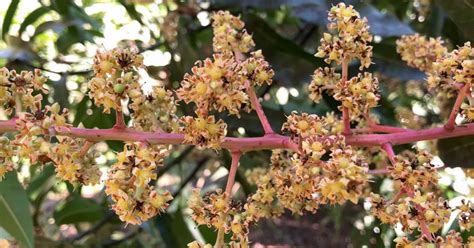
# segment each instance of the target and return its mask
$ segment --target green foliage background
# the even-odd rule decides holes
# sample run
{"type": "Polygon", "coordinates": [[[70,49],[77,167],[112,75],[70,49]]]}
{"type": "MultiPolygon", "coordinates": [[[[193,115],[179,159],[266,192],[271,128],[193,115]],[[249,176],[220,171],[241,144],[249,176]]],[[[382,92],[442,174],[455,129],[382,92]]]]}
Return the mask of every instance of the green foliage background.
{"type": "MultiPolygon", "coordinates": [[[[337,103],[328,96],[318,106],[308,100],[306,86],[314,69],[325,65],[322,60],[313,56],[321,35],[325,30],[327,11],[337,1],[321,0],[241,0],[187,1],[141,4],[137,1],[73,0],[12,0],[2,2],[0,9],[1,24],[0,65],[19,70],[44,69],[50,78],[49,85],[54,94],[44,101],[60,103],[74,112],[73,124],[87,127],[110,128],[113,124],[115,116],[102,114],[102,110],[93,106],[85,91],[85,85],[91,76],[92,55],[111,39],[106,34],[124,25],[132,24],[141,31],[116,41],[117,46],[135,46],[148,57],[163,56],[168,58],[165,63],[152,63],[148,65],[146,74],[150,79],[159,81],[171,89],[176,88],[185,73],[189,71],[195,61],[211,55],[212,30],[209,25],[208,15],[212,10],[226,9],[241,16],[255,41],[277,73],[273,85],[261,88],[258,92],[265,100],[263,106],[274,129],[279,130],[287,114],[294,110],[320,114],[330,111],[337,111],[337,103]],[[106,18],[107,13],[120,10],[124,13],[117,24],[106,18]],[[162,24],[173,15],[176,21],[171,32],[165,30],[162,24]],[[277,96],[288,97],[287,103],[283,105],[277,96]],[[196,12],[191,6],[201,6],[196,12]],[[165,39],[165,35],[171,35],[172,39],[165,39]]],[[[229,155],[223,152],[217,154],[211,151],[197,152],[192,148],[183,146],[176,149],[159,172],[159,182],[164,183],[177,196],[168,212],[138,227],[123,225],[109,209],[107,198],[100,188],[89,195],[86,189],[59,182],[54,178],[54,167],[49,165],[20,168],[20,182],[13,172],[0,185],[0,238],[15,238],[23,247],[162,247],[185,247],[188,242],[197,238],[212,243],[216,235],[205,227],[195,228],[185,204],[191,187],[201,182],[208,191],[226,183],[220,167],[229,165],[229,155]]],[[[411,109],[416,105],[424,110],[425,126],[441,123],[450,106],[436,106],[435,98],[422,87],[423,73],[405,65],[395,51],[395,40],[400,36],[417,32],[433,37],[442,36],[452,48],[474,39],[474,0],[433,1],[426,8],[426,15],[421,15],[416,7],[421,1],[395,0],[373,0],[369,1],[344,1],[354,5],[361,15],[367,17],[375,38],[374,47],[374,65],[369,69],[378,73],[381,80],[382,101],[375,111],[383,124],[398,125],[394,109],[401,106],[411,109]],[[423,95],[412,95],[408,86],[414,83],[421,88],[423,95]]],[[[291,245],[331,247],[367,245],[371,247],[390,246],[396,232],[368,218],[362,202],[356,206],[346,206],[323,209],[317,215],[301,217],[285,216],[279,221],[268,221],[256,227],[250,240],[267,245],[291,245]],[[299,232],[292,232],[290,223],[297,223],[299,232]]],[[[474,149],[472,136],[438,142],[439,156],[448,167],[471,167],[470,152],[474,149]]],[[[245,155],[241,162],[237,177],[240,187],[237,197],[241,198],[254,190],[245,175],[245,169],[268,165],[269,152],[253,152],[245,155]]],[[[263,133],[255,113],[250,113],[239,119],[222,116],[230,126],[229,134],[233,136],[255,136],[263,133]]],[[[464,194],[453,186],[455,170],[444,174],[453,181],[441,185],[448,200],[464,194]]],[[[373,190],[384,192],[390,181],[378,179],[373,182],[373,190]]],[[[108,142],[108,149],[115,152],[121,148],[120,142],[108,142]]],[[[104,169],[114,161],[111,154],[103,163],[104,169]]],[[[180,113],[191,113],[190,109],[182,104],[180,113]]],[[[355,73],[358,64],[350,64],[350,73],[355,73]]]]}

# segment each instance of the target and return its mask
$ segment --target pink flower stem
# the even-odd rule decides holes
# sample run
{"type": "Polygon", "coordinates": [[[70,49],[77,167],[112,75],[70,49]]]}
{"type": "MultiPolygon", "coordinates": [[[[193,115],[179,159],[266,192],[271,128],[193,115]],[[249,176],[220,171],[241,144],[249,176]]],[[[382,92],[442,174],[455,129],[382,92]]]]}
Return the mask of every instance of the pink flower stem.
{"type": "MultiPolygon", "coordinates": [[[[428,226],[423,218],[425,210],[425,208],[419,204],[414,202],[415,207],[420,214],[418,215],[423,217],[417,221],[419,221],[419,222],[422,235],[428,239],[429,241],[433,241],[434,240],[432,235],[430,231],[429,230],[428,226]]],[[[413,189],[405,187],[403,189],[407,194],[409,197],[414,198],[415,196],[413,189]]]]}
{"type": "Polygon", "coordinates": [[[385,150],[392,165],[395,165],[396,161],[395,159],[395,155],[392,145],[389,143],[384,143],[382,146],[383,149],[385,150]]]}
{"type": "Polygon", "coordinates": [[[343,108],[342,112],[343,114],[343,119],[344,127],[343,134],[345,135],[349,135],[351,134],[350,123],[349,111],[348,108],[344,107],[343,108]]]}
{"type": "Polygon", "coordinates": [[[389,173],[388,169],[386,168],[382,168],[384,169],[376,169],[370,170],[369,169],[368,174],[373,175],[384,175],[389,173]]]}
{"type": "Polygon", "coordinates": [[[231,156],[232,160],[230,170],[228,176],[226,187],[225,191],[229,198],[230,198],[231,194],[231,191],[235,181],[235,178],[239,162],[240,158],[242,153],[240,152],[231,151],[231,156]]]}
{"type": "MultiPolygon", "coordinates": [[[[66,136],[85,139],[91,141],[117,140],[122,141],[128,141],[145,142],[151,144],[157,144],[178,145],[183,144],[184,135],[176,133],[158,133],[138,131],[126,128],[124,129],[117,129],[113,128],[107,129],[96,129],[65,127],[51,127],[55,131],[50,135],[66,136]]],[[[407,132],[383,134],[359,134],[346,136],[346,143],[353,146],[364,147],[377,146],[381,146],[386,143],[393,145],[407,144],[419,141],[428,140],[474,135],[474,123],[461,126],[457,126],[450,132],[443,127],[439,127],[407,132]]],[[[298,151],[298,145],[291,141],[289,137],[277,134],[258,137],[225,137],[220,148],[236,151],[244,152],[256,150],[289,149],[298,151]]],[[[4,121],[0,121],[0,133],[20,131],[15,126],[16,119],[4,121]]]]}
{"type": "Polygon", "coordinates": [[[265,135],[275,134],[265,114],[258,98],[252,86],[248,86],[247,91],[249,98],[257,113],[259,119],[261,123],[264,130],[265,135]]]}
{"type": "Polygon", "coordinates": [[[410,131],[414,131],[414,130],[402,128],[389,126],[374,124],[370,125],[369,123],[369,130],[373,132],[386,133],[398,133],[410,131]]]}
{"type": "Polygon", "coordinates": [[[405,192],[404,192],[403,188],[399,190],[398,193],[397,193],[394,195],[393,196],[387,204],[390,205],[395,203],[399,201],[398,200],[402,197],[405,192]]]}
{"type": "Polygon", "coordinates": [[[453,130],[455,126],[455,121],[456,117],[465,98],[470,88],[470,84],[468,83],[466,83],[460,90],[458,95],[457,96],[456,100],[451,112],[448,120],[444,127],[445,127],[446,130],[453,130]]]}
{"type": "MultiPolygon", "coordinates": [[[[350,124],[350,120],[349,109],[346,107],[342,107],[343,120],[344,126],[343,134],[346,135],[350,135],[351,133],[350,124]]],[[[345,59],[343,59],[342,64],[342,76],[341,80],[345,83],[347,82],[348,78],[348,61],[345,59]]]]}
{"type": "Polygon", "coordinates": [[[82,157],[86,155],[89,150],[94,144],[94,142],[88,141],[86,141],[81,148],[79,153],[80,157],[82,157]]]}
{"type": "MultiPolygon", "coordinates": [[[[229,202],[231,198],[232,189],[235,181],[235,178],[240,158],[242,153],[238,151],[230,151],[232,160],[230,170],[228,176],[225,192],[228,200],[229,202]]],[[[224,239],[225,231],[223,227],[218,229],[218,232],[216,242],[214,246],[214,248],[222,248],[224,245],[224,239]]]]}
{"type": "Polygon", "coordinates": [[[17,93],[15,97],[15,117],[19,117],[19,115],[22,111],[22,108],[21,95],[20,95],[17,93]]]}
{"type": "Polygon", "coordinates": [[[125,121],[124,120],[124,116],[122,110],[117,108],[116,111],[116,120],[115,124],[113,128],[118,129],[125,129],[126,127],[125,121]]]}

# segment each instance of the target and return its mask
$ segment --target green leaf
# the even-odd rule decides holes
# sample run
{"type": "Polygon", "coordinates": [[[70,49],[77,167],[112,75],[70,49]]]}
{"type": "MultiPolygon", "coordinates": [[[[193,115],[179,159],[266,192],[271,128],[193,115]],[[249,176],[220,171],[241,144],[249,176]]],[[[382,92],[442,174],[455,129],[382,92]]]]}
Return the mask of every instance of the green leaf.
{"type": "Polygon", "coordinates": [[[440,0],[435,1],[446,13],[462,31],[464,35],[467,40],[474,40],[474,0],[452,1],[440,0]]]}
{"type": "Polygon", "coordinates": [[[79,196],[74,196],[71,200],[66,202],[60,209],[56,210],[53,215],[58,225],[65,224],[77,223],[82,222],[93,222],[99,219],[103,216],[105,212],[103,208],[97,203],[91,199],[83,198],[79,196]]]}
{"type": "Polygon", "coordinates": [[[46,165],[45,165],[41,171],[35,176],[29,184],[26,189],[26,191],[30,196],[34,197],[41,191],[41,187],[47,182],[48,182],[51,177],[55,174],[55,167],[50,163],[46,165]]]}
{"type": "Polygon", "coordinates": [[[72,25],[73,24],[69,21],[63,20],[60,20],[56,21],[47,21],[42,23],[37,26],[34,34],[32,38],[34,38],[44,32],[51,29],[54,32],[58,34],[59,34],[63,33],[66,28],[72,25]]]}
{"type": "Polygon", "coordinates": [[[8,8],[5,16],[3,22],[1,34],[3,39],[5,40],[5,37],[9,30],[15,14],[17,8],[19,4],[20,0],[12,0],[8,8]]]}
{"type": "Polygon", "coordinates": [[[38,8],[29,14],[23,21],[20,27],[18,34],[19,36],[24,32],[28,25],[32,24],[42,16],[47,13],[51,10],[50,8],[46,6],[43,6],[38,8]]]}
{"type": "Polygon", "coordinates": [[[137,21],[141,24],[144,25],[141,15],[136,9],[134,5],[132,4],[127,3],[127,1],[121,0],[119,0],[120,4],[124,7],[131,18],[137,21]]]}
{"type": "Polygon", "coordinates": [[[176,212],[172,213],[165,213],[160,215],[159,217],[155,218],[155,222],[160,232],[161,236],[165,242],[168,247],[187,247],[187,244],[191,242],[195,239],[190,231],[188,226],[185,221],[181,209],[178,208],[176,212]]]}
{"type": "Polygon", "coordinates": [[[474,152],[474,136],[464,136],[462,137],[457,137],[453,138],[441,139],[437,142],[437,147],[439,151],[439,155],[441,159],[447,167],[454,167],[473,168],[474,164],[472,161],[472,155],[474,152]]]}
{"type": "Polygon", "coordinates": [[[4,229],[0,227],[0,239],[7,239],[12,238],[10,234],[4,229]]]}
{"type": "Polygon", "coordinates": [[[69,6],[75,4],[71,1],[73,0],[53,0],[52,2],[52,6],[55,10],[57,12],[62,16],[68,16],[69,14],[69,6]]]}
{"type": "Polygon", "coordinates": [[[397,36],[413,34],[414,32],[412,28],[408,24],[401,21],[391,14],[386,12],[384,13],[380,11],[372,5],[368,4],[359,4],[354,7],[360,12],[361,17],[367,17],[369,25],[370,31],[372,34],[382,36],[382,37],[397,36]]]}
{"type": "Polygon", "coordinates": [[[201,225],[197,227],[200,233],[203,237],[206,243],[213,244],[216,242],[217,236],[217,232],[214,230],[210,228],[205,225],[201,225]]]}
{"type": "Polygon", "coordinates": [[[33,224],[29,208],[29,204],[26,192],[23,188],[18,180],[16,172],[9,172],[0,184],[0,226],[2,227],[18,241],[22,243],[26,247],[34,247],[33,224]]]}
{"type": "Polygon", "coordinates": [[[324,66],[326,65],[323,60],[306,51],[299,45],[293,41],[281,35],[272,28],[266,21],[266,20],[255,14],[249,13],[243,16],[248,30],[252,33],[254,39],[257,47],[262,50],[266,59],[278,73],[276,74],[274,79],[282,86],[296,87],[308,80],[308,75],[311,75],[315,68],[324,66]]]}

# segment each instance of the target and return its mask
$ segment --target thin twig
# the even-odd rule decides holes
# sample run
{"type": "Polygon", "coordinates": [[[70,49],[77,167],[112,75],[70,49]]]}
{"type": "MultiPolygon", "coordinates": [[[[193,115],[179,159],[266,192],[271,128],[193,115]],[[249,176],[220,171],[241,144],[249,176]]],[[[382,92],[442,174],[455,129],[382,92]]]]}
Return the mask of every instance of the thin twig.
{"type": "MultiPolygon", "coordinates": [[[[237,170],[240,158],[242,154],[240,151],[231,151],[231,159],[232,157],[231,167],[229,172],[226,186],[225,191],[228,201],[230,201],[231,197],[232,189],[235,181],[235,177],[237,170]]],[[[219,228],[214,248],[222,248],[224,245],[224,239],[225,231],[223,227],[219,228]]]]}
{"type": "Polygon", "coordinates": [[[368,174],[373,175],[384,175],[389,173],[388,169],[386,168],[382,168],[384,169],[376,169],[370,170],[369,169],[368,174]]]}
{"type": "MultiPolygon", "coordinates": [[[[350,117],[349,110],[348,108],[343,106],[342,109],[343,119],[344,129],[343,134],[345,135],[349,135],[351,134],[350,125],[350,117]]],[[[345,83],[347,83],[348,77],[348,61],[345,59],[343,59],[342,64],[342,73],[341,80],[345,83]]]]}
{"type": "Polygon", "coordinates": [[[252,86],[249,85],[247,89],[247,93],[251,102],[255,109],[259,119],[261,123],[265,133],[265,135],[275,134],[266,116],[258,98],[252,86]]]}
{"type": "Polygon", "coordinates": [[[124,120],[124,116],[122,110],[118,108],[121,108],[121,106],[116,109],[116,117],[115,126],[114,124],[113,128],[120,129],[125,129],[126,127],[125,121],[124,120]]]}
{"type": "Polygon", "coordinates": [[[388,126],[384,125],[372,124],[371,126],[369,123],[369,130],[373,132],[388,133],[398,133],[410,131],[415,131],[413,130],[404,128],[388,126]]]}
{"type": "Polygon", "coordinates": [[[445,127],[446,130],[453,130],[455,126],[455,121],[457,114],[458,113],[463,102],[470,88],[470,84],[468,83],[466,83],[460,90],[458,95],[457,96],[455,103],[452,109],[448,120],[444,127],[445,127]]]}
{"type": "Polygon", "coordinates": [[[87,154],[87,153],[89,150],[94,144],[94,142],[88,141],[87,140],[81,148],[79,154],[80,157],[82,157],[87,154]]]}
{"type": "Polygon", "coordinates": [[[395,159],[395,155],[392,145],[390,143],[386,143],[382,145],[382,147],[386,152],[390,161],[393,164],[391,165],[395,165],[396,161],[395,159]]]}

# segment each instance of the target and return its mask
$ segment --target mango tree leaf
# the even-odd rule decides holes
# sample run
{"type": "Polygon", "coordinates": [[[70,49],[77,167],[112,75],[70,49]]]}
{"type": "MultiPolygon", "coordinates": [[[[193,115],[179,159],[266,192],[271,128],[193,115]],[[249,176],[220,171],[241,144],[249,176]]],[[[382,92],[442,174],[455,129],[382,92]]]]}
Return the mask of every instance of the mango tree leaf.
{"type": "Polygon", "coordinates": [[[6,35],[8,32],[12,23],[13,19],[14,16],[20,1],[21,0],[12,0],[8,8],[4,18],[3,21],[2,29],[1,33],[2,39],[6,40],[5,39],[6,35]]]}
{"type": "Polygon", "coordinates": [[[35,241],[35,247],[61,247],[60,244],[60,242],[56,241],[53,240],[43,236],[36,236],[35,241]]]}
{"type": "Polygon", "coordinates": [[[247,29],[252,33],[257,47],[262,50],[265,57],[269,62],[277,73],[274,79],[281,85],[295,87],[304,82],[308,82],[311,75],[315,68],[324,66],[325,64],[322,59],[314,57],[313,54],[307,52],[300,46],[291,40],[279,34],[263,19],[255,14],[250,13],[243,16],[247,26],[247,29]]]}
{"type": "Polygon", "coordinates": [[[131,18],[137,21],[141,24],[143,25],[144,24],[140,13],[136,10],[135,6],[132,4],[127,3],[127,1],[123,0],[119,0],[120,4],[124,7],[131,18]]]}
{"type": "Polygon", "coordinates": [[[200,233],[203,237],[206,243],[213,244],[216,242],[217,236],[217,232],[214,230],[210,228],[205,225],[201,225],[197,227],[200,233]]]}
{"type": "Polygon", "coordinates": [[[69,75],[65,74],[62,74],[59,80],[51,82],[54,89],[54,93],[53,98],[55,102],[59,103],[61,107],[69,108],[69,103],[68,99],[69,95],[69,91],[66,86],[67,76],[69,75]]]}
{"type": "Polygon", "coordinates": [[[33,224],[29,208],[29,204],[26,192],[18,180],[16,172],[9,172],[0,184],[0,226],[4,228],[7,232],[26,247],[34,247],[33,224]]]}
{"type": "Polygon", "coordinates": [[[454,167],[473,168],[474,164],[472,160],[472,155],[474,152],[474,136],[464,136],[462,137],[457,137],[453,138],[441,139],[437,142],[437,147],[439,151],[439,155],[441,159],[447,167],[454,167]]]}
{"type": "Polygon", "coordinates": [[[72,4],[74,4],[72,0],[54,0],[50,3],[52,3],[52,6],[56,12],[57,12],[62,16],[68,16],[69,14],[69,6],[72,4]]]}
{"type": "Polygon", "coordinates": [[[436,2],[446,13],[454,22],[463,33],[467,40],[474,40],[474,0],[453,1],[437,0],[436,2]]]}
{"type": "Polygon", "coordinates": [[[38,8],[29,14],[23,21],[18,32],[19,37],[23,32],[24,32],[28,25],[32,24],[42,16],[47,13],[51,10],[50,8],[46,6],[43,6],[38,8]]]}
{"type": "Polygon", "coordinates": [[[10,234],[4,229],[0,227],[0,239],[7,239],[12,238],[10,234]]]}
{"type": "Polygon", "coordinates": [[[179,208],[178,208],[176,212],[170,213],[164,213],[159,216],[155,219],[155,223],[159,230],[162,238],[165,242],[168,247],[187,247],[187,244],[191,242],[195,239],[189,229],[189,228],[184,219],[183,214],[179,208]]]}
{"type": "Polygon", "coordinates": [[[7,35],[5,39],[8,46],[3,50],[0,51],[0,58],[4,58],[10,61],[18,60],[19,61],[26,61],[30,63],[33,61],[38,61],[40,62],[44,60],[36,54],[32,47],[30,43],[24,41],[18,37],[9,35],[7,35]]]}
{"type": "Polygon", "coordinates": [[[410,26],[410,25],[401,21],[393,15],[387,12],[383,13],[379,10],[373,6],[369,4],[359,4],[354,7],[359,11],[359,12],[362,17],[367,17],[370,28],[370,32],[375,35],[378,35],[384,37],[397,36],[413,34],[414,30],[410,26]]]}
{"type": "Polygon", "coordinates": [[[26,191],[30,197],[34,197],[40,192],[43,185],[50,180],[50,179],[55,173],[55,167],[50,163],[46,165],[45,165],[41,171],[34,177],[33,177],[31,181],[28,185],[26,189],[26,191]]]}
{"type": "Polygon", "coordinates": [[[93,222],[102,217],[105,213],[104,209],[97,203],[91,199],[83,198],[79,196],[75,196],[70,200],[65,203],[65,204],[55,211],[53,215],[55,219],[57,224],[67,224],[83,222],[93,222]]]}
{"type": "Polygon", "coordinates": [[[35,30],[33,37],[35,37],[40,34],[50,29],[54,32],[58,34],[60,34],[69,26],[73,24],[69,21],[61,20],[57,20],[59,21],[47,21],[40,24],[35,30]]]}

